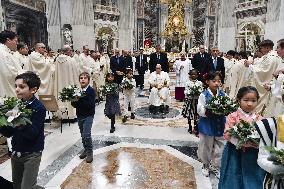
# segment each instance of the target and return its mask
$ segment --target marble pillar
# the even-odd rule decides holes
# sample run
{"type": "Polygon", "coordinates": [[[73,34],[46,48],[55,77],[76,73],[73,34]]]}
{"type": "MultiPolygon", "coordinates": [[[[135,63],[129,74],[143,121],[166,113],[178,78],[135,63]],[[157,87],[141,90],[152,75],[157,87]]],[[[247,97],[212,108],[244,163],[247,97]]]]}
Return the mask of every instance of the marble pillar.
{"type": "Polygon", "coordinates": [[[234,50],[236,45],[235,39],[236,33],[236,17],[234,16],[235,4],[235,0],[220,0],[219,18],[218,27],[218,46],[221,52],[226,52],[229,50],[234,50]]]}
{"type": "Polygon", "coordinates": [[[131,50],[133,49],[134,41],[133,35],[134,27],[134,20],[133,1],[131,0],[121,0],[119,4],[118,2],[118,8],[120,12],[120,19],[118,25],[118,31],[119,35],[118,48],[120,49],[131,50]]]}
{"type": "MultiPolygon", "coordinates": [[[[192,12],[191,5],[190,3],[186,3],[184,8],[185,14],[184,22],[186,27],[187,27],[189,34],[192,34],[193,23],[192,12]]],[[[187,37],[189,38],[186,38],[186,42],[189,46],[190,48],[192,44],[190,44],[191,40],[190,41],[191,37],[187,37]]]]}
{"type": "MultiPolygon", "coordinates": [[[[165,4],[161,3],[160,6],[160,17],[159,21],[160,19],[159,26],[159,33],[161,34],[165,30],[168,19],[168,4],[165,4]]],[[[165,46],[165,44],[166,42],[164,38],[162,38],[161,40],[161,44],[164,48],[165,46]]]]}
{"type": "Polygon", "coordinates": [[[284,22],[284,0],[271,0],[267,2],[267,12],[266,16],[265,33],[264,39],[269,39],[273,41],[275,43],[280,39],[284,38],[283,34],[284,32],[284,26],[283,28],[284,22]]]}
{"type": "Polygon", "coordinates": [[[47,9],[47,13],[48,31],[49,35],[48,46],[52,49],[56,51],[56,50],[61,48],[62,41],[61,36],[60,17],[60,11],[59,0],[48,0],[46,1],[47,9]]]}

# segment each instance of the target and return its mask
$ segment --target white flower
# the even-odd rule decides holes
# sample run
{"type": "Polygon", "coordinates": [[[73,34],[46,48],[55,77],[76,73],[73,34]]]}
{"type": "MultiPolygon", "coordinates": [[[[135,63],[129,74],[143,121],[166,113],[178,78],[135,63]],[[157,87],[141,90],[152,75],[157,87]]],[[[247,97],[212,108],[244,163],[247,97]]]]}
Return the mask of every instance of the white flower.
{"type": "Polygon", "coordinates": [[[220,104],[218,100],[216,100],[213,102],[215,105],[219,105],[220,104]]]}
{"type": "Polygon", "coordinates": [[[233,104],[232,103],[229,99],[226,104],[229,105],[233,104]]]}
{"type": "Polygon", "coordinates": [[[233,129],[235,132],[238,132],[238,130],[237,126],[234,126],[233,129]]]}
{"type": "Polygon", "coordinates": [[[0,98],[0,106],[3,106],[5,101],[5,99],[4,98],[0,98]]]}
{"type": "Polygon", "coordinates": [[[251,135],[248,136],[248,138],[252,138],[256,139],[260,138],[260,137],[257,131],[255,130],[254,130],[251,135]]]}
{"type": "Polygon", "coordinates": [[[73,96],[81,97],[81,93],[80,88],[79,90],[78,88],[74,90],[74,92],[73,96]]]}
{"type": "Polygon", "coordinates": [[[72,86],[71,85],[66,88],[71,89],[72,89],[72,86]]]}
{"type": "Polygon", "coordinates": [[[7,121],[11,123],[15,118],[19,117],[21,113],[18,107],[19,106],[15,106],[12,110],[8,111],[5,115],[9,117],[8,118],[7,121]]]}

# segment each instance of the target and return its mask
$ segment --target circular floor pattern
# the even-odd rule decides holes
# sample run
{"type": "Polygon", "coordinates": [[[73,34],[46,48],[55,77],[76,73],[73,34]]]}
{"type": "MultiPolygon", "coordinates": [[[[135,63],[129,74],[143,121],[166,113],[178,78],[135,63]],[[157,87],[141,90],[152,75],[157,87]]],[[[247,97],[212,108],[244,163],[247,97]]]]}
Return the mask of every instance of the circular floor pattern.
{"type": "Polygon", "coordinates": [[[156,114],[150,114],[149,109],[149,107],[147,106],[145,107],[141,107],[136,109],[135,114],[140,117],[145,118],[159,119],[170,118],[174,118],[178,116],[179,114],[180,116],[180,111],[178,109],[172,108],[170,106],[169,111],[169,112],[170,113],[166,114],[159,113],[155,115],[156,114]]]}

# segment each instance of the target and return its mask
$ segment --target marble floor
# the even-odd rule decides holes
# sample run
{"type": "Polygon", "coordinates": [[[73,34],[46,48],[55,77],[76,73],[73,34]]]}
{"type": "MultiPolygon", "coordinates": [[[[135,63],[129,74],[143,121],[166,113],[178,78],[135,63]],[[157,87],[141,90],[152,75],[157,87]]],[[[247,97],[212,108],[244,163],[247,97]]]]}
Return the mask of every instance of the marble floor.
{"type": "MultiPolygon", "coordinates": [[[[204,177],[201,172],[201,165],[196,155],[197,146],[199,139],[187,132],[187,121],[180,114],[183,103],[177,102],[172,96],[170,115],[158,117],[151,117],[147,112],[147,90],[141,91],[137,90],[137,98],[136,102],[137,114],[135,120],[129,120],[125,123],[121,123],[121,117],[117,118],[116,130],[114,134],[109,133],[110,125],[110,120],[103,115],[104,103],[99,104],[96,108],[96,112],[92,129],[94,161],[90,165],[78,157],[83,148],[81,143],[79,130],[76,123],[63,125],[63,133],[61,133],[59,128],[54,128],[53,125],[46,124],[46,134],[45,149],[43,153],[38,179],[38,184],[48,189],[125,189],[159,189],[163,188],[192,189],[207,189],[216,188],[217,179],[213,176],[208,177],[204,177]]],[[[10,160],[6,158],[0,165],[0,175],[6,179],[11,180],[11,169],[10,160]]],[[[174,77],[171,84],[172,95],[173,97],[173,89],[174,77]]]]}

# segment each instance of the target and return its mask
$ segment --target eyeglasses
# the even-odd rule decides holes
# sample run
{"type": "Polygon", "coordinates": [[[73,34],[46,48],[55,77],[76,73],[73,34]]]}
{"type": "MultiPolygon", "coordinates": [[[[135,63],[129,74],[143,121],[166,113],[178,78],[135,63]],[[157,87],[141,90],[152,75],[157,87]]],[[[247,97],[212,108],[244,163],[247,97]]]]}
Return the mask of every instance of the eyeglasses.
{"type": "Polygon", "coordinates": [[[47,47],[38,47],[41,48],[45,49],[47,47]]]}

